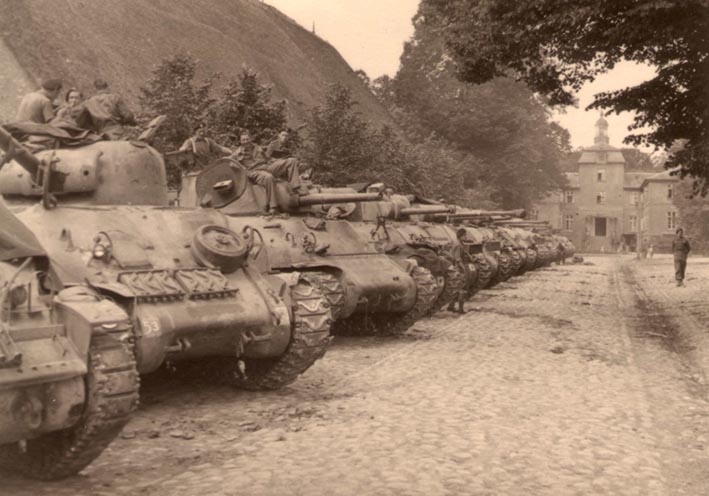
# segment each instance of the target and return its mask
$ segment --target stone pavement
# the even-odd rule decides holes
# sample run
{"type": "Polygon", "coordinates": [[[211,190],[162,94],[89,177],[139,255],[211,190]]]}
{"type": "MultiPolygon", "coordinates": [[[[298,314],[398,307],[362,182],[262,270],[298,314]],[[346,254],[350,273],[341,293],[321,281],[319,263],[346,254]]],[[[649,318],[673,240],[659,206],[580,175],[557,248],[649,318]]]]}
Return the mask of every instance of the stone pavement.
{"type": "Polygon", "coordinates": [[[143,407],[119,440],[80,476],[60,483],[42,484],[14,479],[3,479],[0,494],[29,495],[309,495],[313,494],[434,495],[570,495],[574,494],[653,495],[709,494],[708,462],[709,410],[700,362],[684,339],[671,308],[656,304],[649,272],[632,258],[589,257],[590,265],[553,267],[529,274],[478,294],[460,319],[444,313],[421,323],[401,339],[339,339],[323,359],[292,386],[276,393],[246,393],[166,374],[145,378],[143,407]]]}

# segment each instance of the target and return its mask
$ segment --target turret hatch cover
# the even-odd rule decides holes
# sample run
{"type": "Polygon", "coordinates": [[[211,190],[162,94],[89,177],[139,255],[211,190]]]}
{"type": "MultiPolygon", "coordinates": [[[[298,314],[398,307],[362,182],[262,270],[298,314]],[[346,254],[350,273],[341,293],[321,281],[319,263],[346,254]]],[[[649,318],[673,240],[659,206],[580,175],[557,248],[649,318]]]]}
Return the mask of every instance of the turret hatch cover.
{"type": "Polygon", "coordinates": [[[214,162],[206,169],[199,174],[196,180],[196,190],[200,205],[216,208],[220,208],[225,206],[237,199],[243,194],[247,186],[248,179],[246,170],[237,162],[224,157],[214,162]]]}

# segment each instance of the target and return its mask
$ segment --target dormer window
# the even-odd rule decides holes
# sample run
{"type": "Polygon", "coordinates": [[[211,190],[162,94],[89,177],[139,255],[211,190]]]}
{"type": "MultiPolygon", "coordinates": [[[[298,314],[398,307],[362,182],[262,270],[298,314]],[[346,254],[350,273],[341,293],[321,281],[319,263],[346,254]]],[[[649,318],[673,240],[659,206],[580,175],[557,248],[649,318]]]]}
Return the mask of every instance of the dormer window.
{"type": "Polygon", "coordinates": [[[673,197],[673,185],[671,184],[670,183],[667,187],[667,199],[672,199],[673,197]]]}
{"type": "Polygon", "coordinates": [[[597,171],[597,182],[605,182],[606,178],[606,174],[604,169],[600,169],[598,170],[597,171]]]}

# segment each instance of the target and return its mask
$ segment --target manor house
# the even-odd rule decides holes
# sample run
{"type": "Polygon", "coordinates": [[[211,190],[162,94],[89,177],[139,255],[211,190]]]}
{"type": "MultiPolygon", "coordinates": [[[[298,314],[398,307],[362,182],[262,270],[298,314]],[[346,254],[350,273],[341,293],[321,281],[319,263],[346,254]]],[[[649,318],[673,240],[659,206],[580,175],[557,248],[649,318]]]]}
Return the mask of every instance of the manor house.
{"type": "Polygon", "coordinates": [[[672,201],[674,188],[678,180],[667,172],[642,172],[626,171],[626,163],[621,150],[609,145],[608,122],[602,117],[595,123],[596,131],[594,145],[583,149],[578,162],[578,172],[566,173],[568,185],[563,191],[552,194],[532,207],[531,216],[548,222],[571,240],[580,252],[592,252],[615,251],[623,247],[635,250],[640,240],[644,248],[653,243],[656,250],[667,250],[678,224],[677,210],[672,201]]]}

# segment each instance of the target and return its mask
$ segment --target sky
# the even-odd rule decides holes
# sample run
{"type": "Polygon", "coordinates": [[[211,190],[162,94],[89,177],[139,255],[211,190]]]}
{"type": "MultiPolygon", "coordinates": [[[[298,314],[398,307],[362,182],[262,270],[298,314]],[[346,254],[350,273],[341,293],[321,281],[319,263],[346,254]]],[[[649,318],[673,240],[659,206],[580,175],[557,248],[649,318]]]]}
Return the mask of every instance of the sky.
{"type": "MultiPolygon", "coordinates": [[[[264,0],[311,31],[314,22],[316,34],[334,46],[347,61],[354,70],[363,69],[372,80],[384,74],[394,76],[398,69],[404,42],[412,36],[414,30],[411,20],[417,10],[419,0],[264,0]]],[[[578,108],[568,107],[565,113],[556,113],[554,119],[570,131],[571,145],[575,148],[592,145],[595,131],[594,124],[599,116],[598,111],[585,111],[585,107],[592,102],[594,93],[613,90],[639,83],[652,77],[654,73],[653,68],[623,61],[611,71],[584,86],[577,96],[579,101],[578,108]]],[[[609,124],[610,145],[623,146],[622,141],[634,117],[631,113],[625,112],[619,115],[612,114],[605,117],[609,124]]]]}

